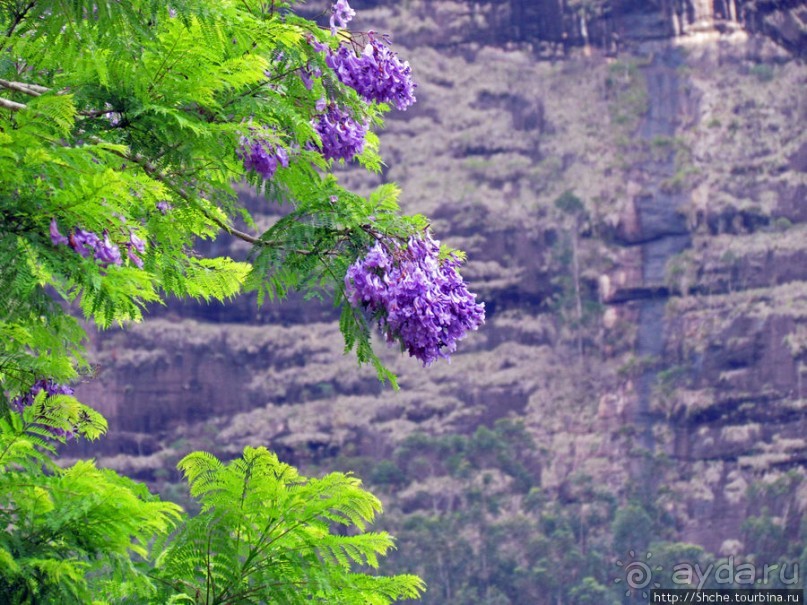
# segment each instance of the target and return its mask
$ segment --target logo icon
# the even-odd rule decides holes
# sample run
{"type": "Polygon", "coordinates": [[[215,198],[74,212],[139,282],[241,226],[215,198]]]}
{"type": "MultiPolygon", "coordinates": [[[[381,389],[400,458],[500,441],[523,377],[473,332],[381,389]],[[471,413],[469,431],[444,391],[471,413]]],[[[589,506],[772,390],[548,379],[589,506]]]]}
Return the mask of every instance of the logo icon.
{"type": "Polygon", "coordinates": [[[631,594],[641,592],[643,598],[649,598],[648,588],[659,588],[661,584],[653,581],[653,573],[664,570],[661,566],[651,567],[650,560],[653,554],[649,552],[645,554],[644,558],[637,558],[635,551],[631,550],[628,554],[630,558],[625,561],[619,560],[615,560],[615,565],[621,568],[623,577],[614,578],[614,584],[620,584],[624,582],[625,590],[625,596],[630,596],[631,594]]]}

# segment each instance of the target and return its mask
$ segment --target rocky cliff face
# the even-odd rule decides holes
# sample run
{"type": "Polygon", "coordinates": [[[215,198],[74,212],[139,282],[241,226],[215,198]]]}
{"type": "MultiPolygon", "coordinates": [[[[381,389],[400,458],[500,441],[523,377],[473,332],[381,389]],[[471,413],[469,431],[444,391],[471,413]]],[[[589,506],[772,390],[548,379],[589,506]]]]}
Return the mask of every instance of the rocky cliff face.
{"type": "Polygon", "coordinates": [[[804,56],[807,37],[807,11],[800,0],[467,0],[431,2],[414,0],[399,7],[385,0],[368,0],[363,7],[390,8],[393,13],[406,15],[404,29],[395,30],[412,45],[450,48],[467,43],[502,46],[528,43],[536,53],[545,58],[565,54],[575,47],[591,45],[612,55],[636,42],[725,33],[740,30],[769,37],[796,55],[804,56]]]}
{"type": "MultiPolygon", "coordinates": [[[[577,2],[556,0],[356,2],[362,27],[394,32],[399,53],[411,61],[419,82],[417,106],[390,119],[380,139],[388,167],[382,176],[403,186],[405,208],[431,216],[436,234],[469,254],[466,278],[488,304],[489,324],[466,340],[452,362],[427,369],[388,350],[384,356],[400,378],[401,392],[383,390],[370,370],[343,356],[334,313],[326,306],[293,301],[259,308],[247,297],[228,307],[173,304],[131,330],[96,335],[93,345],[99,374],[78,393],[108,415],[111,433],[99,443],[75,446],[65,454],[99,456],[100,462],[159,484],[174,479],[173,463],[191,447],[234,455],[247,444],[266,444],[296,464],[320,464],[337,456],[387,456],[409,435],[467,434],[500,418],[521,418],[540,449],[532,472],[544,492],[562,498],[577,477],[588,476],[623,498],[641,481],[673,520],[679,538],[727,553],[743,549],[743,521],[762,506],[750,488],[789,478],[788,488],[764,503],[784,526],[798,526],[807,501],[803,467],[807,458],[807,137],[807,72],[799,57],[805,55],[805,8],[798,2],[723,0],[577,2]]],[[[369,177],[346,170],[341,178],[363,191],[375,183],[369,177]]],[[[213,252],[242,254],[230,241],[218,241],[213,252]]],[[[252,199],[271,221],[276,211],[264,200],[252,199]]]]}

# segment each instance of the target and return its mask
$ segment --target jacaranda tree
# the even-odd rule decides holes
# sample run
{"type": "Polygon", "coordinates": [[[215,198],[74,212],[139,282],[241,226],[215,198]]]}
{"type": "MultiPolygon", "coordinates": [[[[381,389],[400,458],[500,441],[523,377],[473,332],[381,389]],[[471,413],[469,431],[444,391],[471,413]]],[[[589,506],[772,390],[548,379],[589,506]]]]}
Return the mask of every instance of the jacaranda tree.
{"type": "Polygon", "coordinates": [[[54,464],[54,444],[73,438],[96,438],[106,430],[102,415],[75,399],[71,384],[88,371],[81,315],[101,328],[140,320],[145,307],[173,297],[226,300],[244,291],[256,291],[259,303],[295,292],[332,299],[341,309],[340,327],[348,350],[375,367],[380,379],[396,384],[370,347],[373,327],[427,365],[455,350],[457,341],[483,323],[484,309],[467,290],[457,270],[462,256],[431,239],[424,216],[403,216],[396,203],[397,187],[385,183],[365,198],[343,188],[330,170],[336,163],[357,163],[374,172],[382,167],[375,130],[389,109],[406,110],[416,99],[411,70],[381,34],[348,31],[354,12],[345,0],[338,0],[318,23],[295,14],[291,3],[278,0],[0,0],[0,601],[11,603],[385,603],[416,596],[424,589],[418,577],[368,574],[393,543],[389,535],[364,531],[381,507],[353,476],[336,473],[317,479],[303,477],[263,448],[245,450],[243,457],[227,464],[198,451],[179,463],[202,510],[189,520],[178,506],[158,500],[143,486],[85,460],[65,469],[54,464]],[[262,232],[235,193],[243,184],[259,190],[269,203],[287,206],[283,218],[262,232]],[[194,249],[196,242],[216,237],[236,237],[252,245],[248,260],[203,256],[194,249]]]}

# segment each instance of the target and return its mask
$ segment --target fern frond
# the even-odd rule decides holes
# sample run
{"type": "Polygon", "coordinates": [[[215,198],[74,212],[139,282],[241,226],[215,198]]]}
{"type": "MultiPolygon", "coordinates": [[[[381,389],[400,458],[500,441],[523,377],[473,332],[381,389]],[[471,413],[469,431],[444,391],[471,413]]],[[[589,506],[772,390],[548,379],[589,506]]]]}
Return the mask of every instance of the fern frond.
{"type": "Polygon", "coordinates": [[[167,542],[160,542],[161,552],[156,561],[160,576],[168,584],[170,579],[182,578],[183,583],[163,592],[164,600],[177,592],[189,595],[213,592],[215,602],[254,602],[306,603],[311,601],[357,603],[371,602],[386,603],[419,595],[423,585],[409,577],[391,577],[379,582],[355,571],[354,566],[374,568],[393,545],[393,539],[386,533],[364,533],[366,526],[381,509],[380,500],[362,488],[360,480],[350,475],[332,473],[320,479],[305,478],[264,448],[246,448],[242,457],[225,464],[208,453],[196,452],[184,458],[178,465],[191,484],[191,492],[201,500],[202,511],[167,542]],[[344,536],[332,533],[334,525],[353,527],[358,534],[344,536]]]}

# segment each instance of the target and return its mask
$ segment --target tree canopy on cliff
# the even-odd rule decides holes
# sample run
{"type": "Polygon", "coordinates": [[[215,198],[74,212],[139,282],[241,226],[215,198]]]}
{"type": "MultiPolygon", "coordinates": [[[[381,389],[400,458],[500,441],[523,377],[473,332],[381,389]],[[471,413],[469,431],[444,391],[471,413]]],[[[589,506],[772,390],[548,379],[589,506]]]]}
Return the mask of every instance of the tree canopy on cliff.
{"type": "Polygon", "coordinates": [[[464,334],[483,323],[484,309],[467,290],[457,270],[462,256],[430,238],[427,218],[400,213],[396,186],[386,183],[365,198],[343,188],[331,170],[335,164],[355,162],[374,172],[382,166],[375,129],[392,106],[403,111],[416,100],[410,65],[397,57],[385,36],[346,30],[355,12],[342,0],[329,10],[329,28],[296,15],[291,2],[244,0],[112,1],[10,0],[0,3],[0,315],[0,467],[4,468],[0,524],[8,529],[0,535],[0,592],[14,602],[50,602],[54,593],[81,600],[88,594],[103,594],[109,603],[158,597],[198,602],[252,602],[283,580],[267,576],[267,541],[300,550],[282,562],[298,594],[330,602],[386,602],[418,593],[420,582],[406,575],[377,581],[350,571],[353,564],[371,564],[392,544],[386,536],[361,532],[380,507],[352,478],[336,475],[321,482],[298,477],[266,452],[249,449],[233,467],[200,455],[188,457],[182,466],[203,504],[203,514],[185,524],[155,563],[174,570],[171,579],[128,558],[132,551],[148,559],[150,538],[175,528],[180,510],[155,500],[133,482],[85,462],[61,471],[50,462],[54,440],[98,437],[106,428],[103,416],[75,399],[70,384],[90,372],[78,310],[101,328],[140,320],[145,307],[172,296],[226,301],[244,290],[256,291],[260,302],[300,290],[306,296],[331,298],[342,310],[340,325],[348,349],[394,385],[395,377],[377,360],[370,343],[372,325],[426,365],[450,354],[464,334]],[[288,207],[284,218],[261,229],[236,195],[241,183],[288,207]],[[194,247],[199,240],[230,236],[251,246],[248,260],[201,256],[194,247]],[[267,521],[237,515],[251,493],[298,494],[275,500],[267,521]],[[328,535],[332,523],[356,526],[361,534],[346,542],[328,535]],[[321,504],[290,528],[285,525],[309,498],[321,504]],[[127,505],[106,510],[104,493],[113,493],[127,505]],[[90,527],[78,520],[91,518],[99,525],[90,527]]]}

